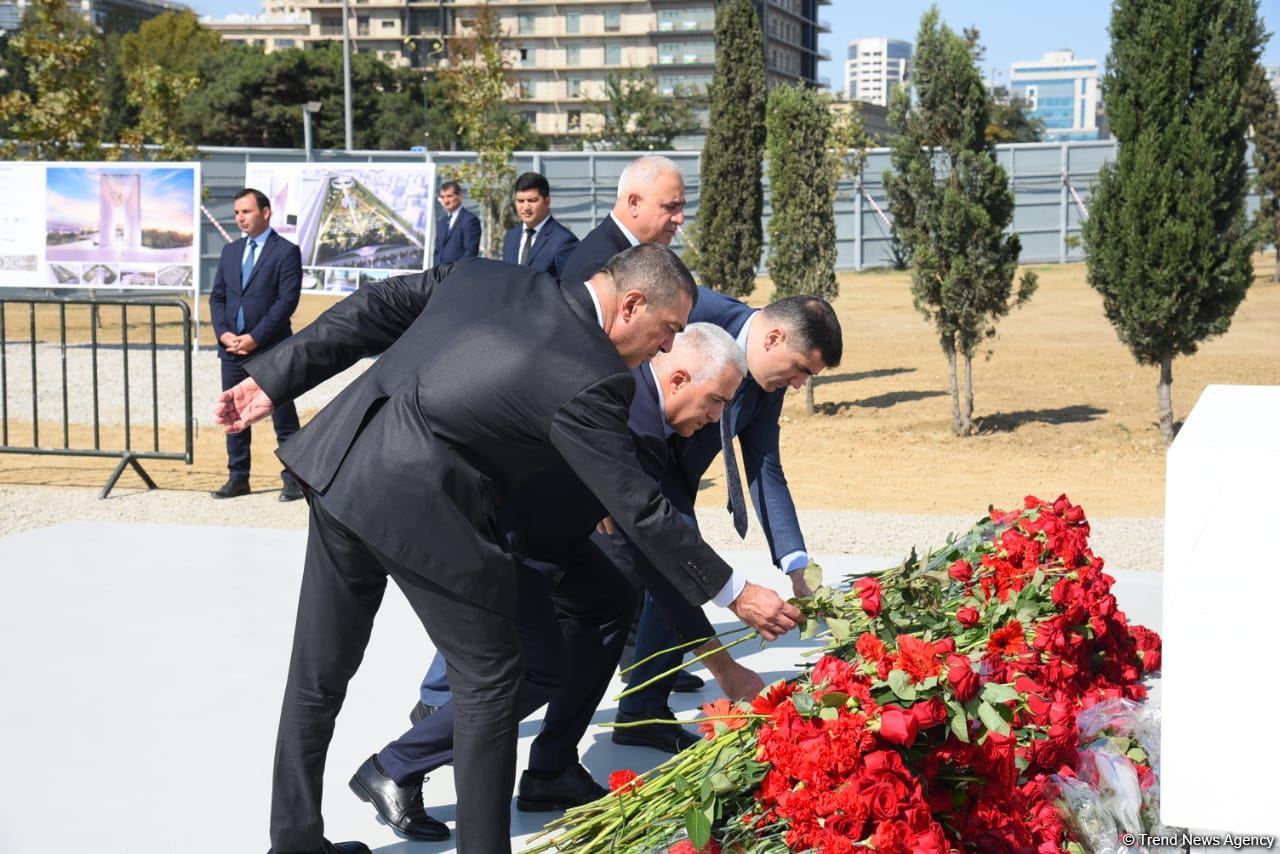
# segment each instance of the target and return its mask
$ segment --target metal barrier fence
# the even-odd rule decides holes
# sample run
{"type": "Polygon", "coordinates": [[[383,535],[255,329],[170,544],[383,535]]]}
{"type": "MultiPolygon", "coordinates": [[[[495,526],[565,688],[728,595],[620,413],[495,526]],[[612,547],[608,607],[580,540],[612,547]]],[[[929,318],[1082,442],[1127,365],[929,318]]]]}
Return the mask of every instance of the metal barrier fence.
{"type": "Polygon", "coordinates": [[[138,461],[145,459],[193,461],[192,364],[192,325],[189,305],[177,299],[81,298],[39,298],[0,296],[0,449],[1,453],[120,458],[99,496],[106,498],[127,466],[132,467],[150,490],[157,486],[138,461]],[[163,401],[167,425],[181,420],[182,450],[162,448],[161,415],[163,401]],[[53,421],[54,443],[42,443],[42,418],[53,421]],[[30,405],[28,425],[19,420],[24,415],[9,404],[11,397],[30,405]],[[161,382],[161,353],[172,351],[182,360],[164,359],[165,384],[161,382]],[[170,328],[176,323],[158,312],[177,311],[177,330],[170,328]],[[10,327],[20,330],[23,337],[11,337],[10,327]],[[130,339],[130,326],[143,332],[130,339]],[[144,414],[145,420],[135,424],[135,414],[144,414]],[[141,351],[131,364],[131,350],[141,351]]]}

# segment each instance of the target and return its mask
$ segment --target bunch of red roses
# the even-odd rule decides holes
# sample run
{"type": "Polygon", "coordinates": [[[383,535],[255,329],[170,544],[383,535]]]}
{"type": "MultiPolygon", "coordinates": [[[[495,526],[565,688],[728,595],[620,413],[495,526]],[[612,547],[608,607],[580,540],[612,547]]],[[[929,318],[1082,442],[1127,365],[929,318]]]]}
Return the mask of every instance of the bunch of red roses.
{"type": "MultiPolygon", "coordinates": [[[[1160,669],[1160,637],[1128,622],[1111,592],[1112,579],[1088,546],[1089,527],[1082,510],[1061,497],[1052,503],[1028,497],[1019,511],[992,513],[959,541],[875,578],[861,578],[840,589],[822,588],[802,603],[812,635],[825,622],[826,654],[796,680],[774,684],[748,705],[721,700],[704,707],[706,740],[650,773],[642,790],[630,771],[617,778],[613,805],[587,806],[556,825],[571,828],[546,847],[572,843],[560,849],[647,851],[676,834],[683,836],[669,851],[796,851],[851,852],[856,848],[905,854],[963,851],[1062,852],[1070,841],[1051,777],[1074,777],[1079,740],[1075,715],[1108,698],[1144,699],[1143,675],[1160,669]],[[599,849],[581,842],[608,836],[587,829],[618,826],[599,849]]],[[[1131,758],[1144,789],[1155,779],[1140,755],[1131,758]]]]}

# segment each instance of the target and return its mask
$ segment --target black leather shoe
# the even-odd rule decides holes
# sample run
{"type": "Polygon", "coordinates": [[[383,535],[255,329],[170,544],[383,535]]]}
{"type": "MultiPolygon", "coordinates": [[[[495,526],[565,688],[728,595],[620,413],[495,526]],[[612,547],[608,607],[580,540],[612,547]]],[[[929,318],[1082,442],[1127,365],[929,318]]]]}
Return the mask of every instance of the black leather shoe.
{"type": "Polygon", "coordinates": [[[680,670],[676,676],[672,691],[676,693],[691,693],[699,691],[705,686],[704,680],[686,670],[680,670]]]}
{"type": "Polygon", "coordinates": [[[284,483],[278,500],[282,502],[290,502],[299,500],[303,498],[303,493],[301,487],[296,481],[291,480],[284,483]]]}
{"type": "Polygon", "coordinates": [[[240,480],[230,479],[216,491],[211,492],[211,496],[216,499],[223,499],[243,496],[250,494],[250,488],[247,480],[240,480]]]}
{"type": "Polygon", "coordinates": [[[419,701],[414,707],[409,714],[411,725],[416,725],[420,720],[433,714],[439,710],[440,706],[433,706],[425,704],[419,701]]]}
{"type": "MultiPolygon", "coordinates": [[[[697,743],[700,739],[696,734],[678,725],[655,723],[613,728],[612,739],[613,743],[626,746],[644,746],[654,748],[667,753],[675,754],[697,743]]],[[[668,707],[663,713],[647,715],[633,715],[618,711],[615,720],[618,724],[632,723],[645,720],[676,720],[674,713],[668,707]]]]}
{"type": "Polygon", "coordinates": [[[377,764],[375,756],[371,756],[360,767],[349,783],[351,789],[361,800],[371,804],[386,823],[410,839],[429,841],[439,841],[449,839],[450,832],[446,825],[426,813],[422,798],[421,784],[404,788],[387,776],[377,764]]]}
{"type": "Polygon", "coordinates": [[[592,802],[608,794],[608,789],[596,783],[588,771],[579,764],[575,764],[558,775],[547,779],[534,777],[528,770],[521,775],[516,803],[517,809],[523,812],[542,812],[562,810],[592,802]]]}
{"type": "MultiPolygon", "coordinates": [[[[321,848],[315,849],[311,852],[305,854],[371,854],[370,849],[363,842],[353,841],[334,843],[324,840],[321,848]]],[[[267,854],[275,854],[274,849],[270,849],[267,854]]]]}

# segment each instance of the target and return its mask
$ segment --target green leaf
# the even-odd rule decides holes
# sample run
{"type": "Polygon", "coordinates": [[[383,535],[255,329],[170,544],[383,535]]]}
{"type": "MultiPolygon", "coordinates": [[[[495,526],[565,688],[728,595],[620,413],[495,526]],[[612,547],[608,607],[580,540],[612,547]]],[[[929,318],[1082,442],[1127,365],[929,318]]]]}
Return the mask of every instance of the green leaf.
{"type": "Polygon", "coordinates": [[[838,642],[842,643],[850,637],[851,633],[851,622],[847,619],[830,617],[825,620],[833,638],[838,642]]]}
{"type": "Polygon", "coordinates": [[[815,701],[812,695],[807,693],[800,692],[792,695],[791,699],[798,713],[804,716],[812,716],[816,707],[815,701]]]}
{"type": "Polygon", "coordinates": [[[678,794],[683,794],[689,789],[689,781],[682,774],[676,774],[673,779],[673,787],[678,794]]]}
{"type": "Polygon", "coordinates": [[[824,707],[819,710],[819,717],[824,720],[836,720],[839,715],[838,709],[831,707],[824,707]]]}
{"type": "Polygon", "coordinates": [[[845,706],[849,699],[849,695],[841,692],[832,692],[825,693],[821,699],[821,706],[828,708],[837,708],[845,706]]]}
{"type": "Polygon", "coordinates": [[[824,573],[822,567],[814,561],[810,561],[803,573],[804,580],[808,587],[816,593],[823,586],[824,573]]]}
{"type": "Polygon", "coordinates": [[[705,812],[697,807],[692,807],[685,813],[685,827],[690,841],[696,848],[700,849],[707,845],[710,838],[711,824],[705,812]]]}
{"type": "Polygon", "coordinates": [[[1010,728],[1008,724],[996,709],[984,700],[978,707],[978,713],[979,717],[987,729],[1005,735],[1010,734],[1010,728]]]}
{"type": "Polygon", "coordinates": [[[910,702],[915,700],[917,696],[915,687],[910,684],[908,675],[903,671],[899,669],[892,669],[888,675],[887,682],[890,688],[898,698],[906,702],[910,702]]]}
{"type": "Polygon", "coordinates": [[[1140,763],[1146,763],[1148,759],[1146,752],[1141,747],[1135,746],[1125,753],[1126,756],[1135,762],[1140,763]]]}
{"type": "Polygon", "coordinates": [[[819,624],[817,619],[812,617],[807,619],[804,627],[800,635],[802,639],[809,639],[815,637],[818,631],[819,624]]]}
{"type": "Polygon", "coordinates": [[[968,724],[968,719],[963,710],[958,704],[952,702],[948,704],[952,711],[950,718],[949,725],[952,733],[958,740],[965,743],[969,743],[968,724]]]}
{"type": "Polygon", "coordinates": [[[991,704],[997,704],[1014,700],[1020,700],[1022,696],[1012,685],[996,683],[987,683],[982,690],[982,699],[991,704]]]}
{"type": "Polygon", "coordinates": [[[712,788],[716,794],[726,794],[735,791],[737,787],[735,783],[726,775],[722,772],[717,772],[712,774],[710,778],[712,788]]]}

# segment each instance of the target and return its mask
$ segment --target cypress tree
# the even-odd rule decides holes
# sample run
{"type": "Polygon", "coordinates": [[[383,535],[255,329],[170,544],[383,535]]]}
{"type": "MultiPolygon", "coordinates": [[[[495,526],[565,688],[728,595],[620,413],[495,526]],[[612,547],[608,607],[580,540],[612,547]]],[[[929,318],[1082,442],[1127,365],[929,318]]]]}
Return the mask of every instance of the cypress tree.
{"type": "Polygon", "coordinates": [[[1262,245],[1270,244],[1276,248],[1276,265],[1272,281],[1280,281],[1280,107],[1277,103],[1276,94],[1267,80],[1263,66],[1254,65],[1247,92],[1248,110],[1253,131],[1254,165],[1257,170],[1256,185],[1260,198],[1260,205],[1257,214],[1258,239],[1262,245]]]}
{"type": "Polygon", "coordinates": [[[836,296],[834,199],[840,164],[829,149],[832,120],[825,97],[812,88],[797,86],[776,86],[769,94],[766,120],[772,214],[769,225],[769,272],[779,297],[805,293],[831,300],[836,296]]]}
{"type": "Polygon", "coordinates": [[[1012,219],[1014,199],[1007,177],[985,136],[990,120],[989,100],[975,62],[976,36],[967,41],[942,24],[935,6],[922,16],[913,70],[916,105],[905,90],[895,92],[889,119],[901,132],[892,144],[891,159],[894,171],[884,175],[894,219],[894,233],[912,259],[912,294],[915,307],[934,324],[949,365],[953,433],[963,436],[974,433],[972,359],[982,341],[995,335],[995,322],[1031,296],[1037,284],[1034,273],[1023,273],[1016,296],[1012,290],[1020,248],[1019,236],[1003,232],[1012,219]],[[963,396],[958,378],[963,371],[963,396]]]}
{"type": "Polygon", "coordinates": [[[700,196],[691,260],[705,285],[734,296],[750,295],[763,241],[762,217],[763,213],[762,158],[765,141],[766,80],[762,30],[752,0],[726,0],[718,5],[716,15],[716,66],[710,90],[710,121],[701,159],[700,196]]]}
{"type": "Polygon", "coordinates": [[[1117,157],[1100,172],[1084,234],[1091,285],[1102,294],[1105,314],[1139,364],[1160,366],[1157,394],[1162,438],[1170,442],[1175,434],[1171,395],[1173,358],[1196,353],[1200,341],[1225,332],[1252,279],[1251,255],[1257,239],[1244,211],[1247,191],[1246,134],[1250,121],[1243,94],[1259,54],[1263,34],[1254,0],[1115,0],[1111,19],[1112,47],[1103,84],[1103,95],[1118,146],[1117,157]]]}

